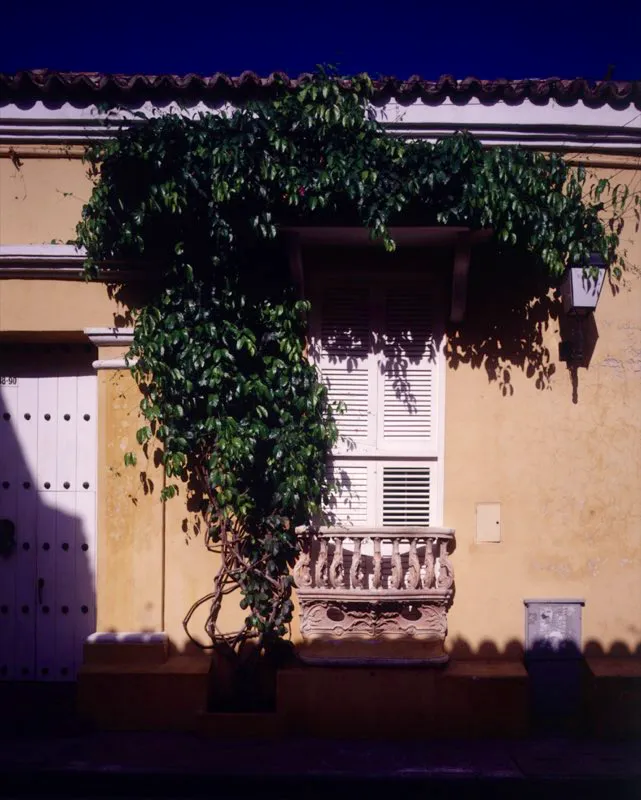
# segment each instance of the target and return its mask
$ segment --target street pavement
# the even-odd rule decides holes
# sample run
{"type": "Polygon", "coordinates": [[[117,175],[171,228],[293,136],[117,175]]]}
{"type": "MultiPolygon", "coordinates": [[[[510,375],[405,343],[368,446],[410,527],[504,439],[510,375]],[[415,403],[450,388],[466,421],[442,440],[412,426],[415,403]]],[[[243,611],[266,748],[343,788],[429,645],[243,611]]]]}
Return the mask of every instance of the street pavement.
{"type": "Polygon", "coordinates": [[[0,739],[0,797],[144,797],[288,798],[386,796],[399,797],[535,797],[544,800],[560,797],[636,798],[641,800],[641,742],[611,742],[559,737],[508,741],[344,741],[301,739],[228,741],[185,733],[117,732],[26,733],[14,734],[5,730],[0,739]]]}

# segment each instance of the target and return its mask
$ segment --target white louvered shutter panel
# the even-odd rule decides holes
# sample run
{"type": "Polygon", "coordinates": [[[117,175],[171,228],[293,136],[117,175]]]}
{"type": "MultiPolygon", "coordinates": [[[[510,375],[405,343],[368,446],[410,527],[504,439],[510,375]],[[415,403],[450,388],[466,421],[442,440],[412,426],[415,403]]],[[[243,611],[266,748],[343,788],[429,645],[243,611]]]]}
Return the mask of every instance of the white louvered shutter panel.
{"type": "Polygon", "coordinates": [[[354,287],[328,288],[322,293],[319,333],[319,366],[323,383],[327,386],[330,403],[336,408],[341,402],[344,412],[335,414],[340,438],[336,452],[358,453],[374,444],[375,430],[375,367],[371,350],[370,293],[367,287],[354,287]]]}
{"type": "Polygon", "coordinates": [[[430,503],[432,490],[431,479],[432,466],[428,463],[409,465],[390,465],[382,463],[382,526],[387,527],[401,527],[430,526],[430,503]]]}
{"type": "Polygon", "coordinates": [[[432,309],[433,302],[428,289],[408,286],[387,291],[383,302],[382,347],[380,369],[382,385],[379,392],[377,449],[382,453],[436,455],[436,433],[437,359],[433,332],[432,309]]]}
{"type": "Polygon", "coordinates": [[[331,523],[343,527],[374,525],[375,479],[374,464],[361,458],[364,454],[371,453],[374,447],[376,431],[376,361],[372,350],[371,327],[371,292],[368,286],[343,284],[339,286],[323,286],[317,296],[313,329],[313,350],[322,381],[327,387],[330,404],[337,409],[340,403],[343,410],[335,415],[339,434],[339,440],[328,468],[329,479],[337,486],[325,510],[331,523]]]}
{"type": "Polygon", "coordinates": [[[336,488],[331,497],[329,505],[326,509],[331,524],[343,527],[361,527],[374,524],[374,464],[363,461],[335,458],[328,468],[328,474],[331,481],[335,484],[336,488]]]}

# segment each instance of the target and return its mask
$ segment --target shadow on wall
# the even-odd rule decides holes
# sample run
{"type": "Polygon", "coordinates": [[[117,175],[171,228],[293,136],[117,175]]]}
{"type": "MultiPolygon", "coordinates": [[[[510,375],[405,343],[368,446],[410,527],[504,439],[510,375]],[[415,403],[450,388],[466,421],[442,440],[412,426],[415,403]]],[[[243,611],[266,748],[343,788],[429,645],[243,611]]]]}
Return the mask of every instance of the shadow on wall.
{"type": "Polygon", "coordinates": [[[110,299],[114,300],[123,307],[123,312],[114,315],[114,327],[134,327],[135,313],[132,309],[141,308],[145,303],[159,288],[159,284],[149,277],[148,273],[141,272],[141,276],[126,283],[108,283],[106,288],[110,299]]]}
{"type": "Polygon", "coordinates": [[[60,345],[16,345],[3,343],[0,358],[0,681],[72,682],[82,661],[82,648],[85,638],[95,630],[95,588],[94,584],[96,469],[96,379],[91,364],[95,356],[95,348],[60,345]]]}
{"type": "MultiPolygon", "coordinates": [[[[523,640],[512,639],[502,648],[497,647],[496,643],[490,640],[482,641],[478,647],[474,648],[464,639],[458,637],[446,642],[446,648],[452,660],[488,660],[523,661],[526,656],[526,652],[523,640]]],[[[594,638],[585,642],[581,650],[577,650],[573,642],[568,642],[557,649],[566,651],[574,657],[579,656],[587,658],[632,658],[641,659],[641,641],[633,649],[621,641],[615,641],[608,648],[594,638]]],[[[551,649],[543,641],[536,643],[537,652],[543,655],[551,649]]]]}
{"type": "Polygon", "coordinates": [[[513,371],[518,370],[534,381],[536,388],[542,390],[550,389],[550,381],[556,370],[556,354],[551,353],[545,341],[545,335],[551,324],[562,316],[561,302],[553,296],[550,277],[532,264],[520,259],[518,263],[497,256],[493,247],[486,246],[475,251],[469,275],[466,316],[462,323],[449,323],[446,356],[449,366],[455,370],[461,365],[468,365],[475,369],[485,368],[489,382],[497,384],[504,397],[512,396],[515,390],[512,379],[513,371]]]}
{"type": "MultiPolygon", "coordinates": [[[[371,653],[372,661],[345,662],[345,666],[355,669],[389,669],[392,677],[396,668],[441,672],[456,671],[462,663],[468,665],[472,672],[477,668],[479,676],[496,668],[496,674],[501,674],[503,664],[524,665],[529,671],[533,662],[561,663],[565,661],[578,661],[583,664],[592,659],[615,659],[639,665],[641,673],[641,641],[632,649],[622,642],[614,642],[609,648],[594,640],[590,640],[579,650],[571,640],[562,641],[553,645],[543,640],[536,640],[527,653],[523,640],[512,639],[502,649],[494,642],[486,639],[476,648],[460,637],[445,643],[449,661],[445,664],[424,664],[417,658],[422,644],[412,637],[394,639],[394,663],[390,663],[390,642],[386,641],[383,646],[386,662],[376,663],[376,643],[372,640],[371,653]]],[[[232,665],[219,657],[214,655],[212,671],[212,703],[228,710],[238,709],[237,704],[245,704],[249,696],[247,692],[239,695],[239,688],[244,683],[236,678],[232,665]]],[[[303,664],[296,647],[290,642],[283,642],[264,662],[266,671],[287,668],[315,669],[314,665],[303,664]]],[[[349,652],[351,644],[362,645],[362,639],[344,639],[328,642],[338,658],[341,651],[337,645],[344,645],[345,653],[349,652]]],[[[339,659],[333,657],[331,666],[340,666],[339,659]]],[[[194,654],[189,647],[185,654],[194,654]]],[[[322,660],[316,665],[322,667],[322,660]]],[[[254,684],[254,692],[259,690],[254,684]]],[[[262,699],[269,705],[267,698],[262,699]]]]}
{"type": "MultiPolygon", "coordinates": [[[[578,368],[588,368],[598,335],[594,318],[590,315],[579,327],[564,314],[555,280],[527,255],[500,255],[493,243],[475,246],[469,273],[465,316],[461,323],[446,322],[447,343],[445,355],[449,368],[456,370],[461,365],[485,371],[489,382],[496,385],[504,397],[513,397],[515,372],[525,375],[539,391],[549,390],[561,362],[558,346],[564,339],[580,345],[581,356],[568,365],[573,385],[573,401],[578,402],[578,368]]],[[[411,315],[404,313],[402,328],[386,332],[386,341],[381,340],[381,349],[388,358],[397,399],[411,414],[414,410],[411,395],[407,390],[406,377],[419,362],[413,358],[414,353],[429,354],[431,345],[429,328],[425,324],[425,307],[429,308],[431,301],[414,292],[414,299],[422,311],[410,324],[411,315]]],[[[390,272],[401,274],[403,270],[429,272],[430,281],[426,281],[425,290],[429,295],[440,283],[444,287],[443,310],[447,318],[450,304],[452,252],[446,248],[430,248],[428,267],[425,249],[401,248],[391,255],[372,248],[367,254],[367,275],[390,272]]],[[[343,363],[349,371],[356,367],[350,365],[347,353],[358,354],[364,343],[359,337],[362,329],[353,322],[358,319],[358,298],[353,296],[351,309],[345,297],[331,298],[330,315],[325,314],[324,332],[330,336],[329,363],[343,363]]],[[[311,274],[334,262],[344,268],[341,274],[346,275],[355,267],[346,256],[351,250],[325,247],[306,254],[311,274]]],[[[362,256],[353,262],[362,271],[362,256]]]]}
{"type": "MultiPolygon", "coordinates": [[[[242,721],[243,737],[255,722],[278,721],[285,736],[300,732],[313,737],[348,738],[352,735],[391,739],[498,737],[538,734],[638,736],[641,732],[641,662],[629,656],[641,654],[641,644],[632,652],[627,649],[629,668],[619,662],[616,679],[603,682],[594,662],[575,653],[573,658],[528,660],[512,658],[523,647],[516,640],[501,650],[489,640],[476,649],[459,639],[453,649],[468,658],[451,657],[449,664],[433,666],[415,663],[338,665],[309,665],[301,662],[295,649],[286,643],[263,659],[247,659],[241,668],[217,654],[210,658],[189,648],[179,650],[170,643],[170,659],[165,663],[134,655],[130,662],[118,658],[119,669],[108,656],[102,664],[93,661],[91,672],[85,673],[80,714],[76,705],[74,684],[0,683],[1,731],[28,733],[82,731],[87,725],[117,729],[194,729],[205,710],[213,715],[212,724],[234,732],[245,715],[259,713],[242,721]],[[381,697],[394,712],[381,727],[381,697]]],[[[619,657],[625,649],[616,645],[608,652],[592,641],[585,650],[619,657]]],[[[399,656],[417,643],[410,638],[396,641],[399,656]]]]}

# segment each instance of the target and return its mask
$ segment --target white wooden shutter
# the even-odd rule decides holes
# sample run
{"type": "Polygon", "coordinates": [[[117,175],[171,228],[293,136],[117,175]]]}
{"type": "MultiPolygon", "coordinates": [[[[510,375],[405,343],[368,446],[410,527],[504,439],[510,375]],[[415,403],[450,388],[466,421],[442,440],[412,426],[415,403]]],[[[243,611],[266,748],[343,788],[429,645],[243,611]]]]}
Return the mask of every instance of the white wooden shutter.
{"type": "Polygon", "coordinates": [[[332,460],[328,468],[328,476],[336,487],[330,498],[330,502],[326,510],[330,524],[342,527],[362,527],[375,524],[374,514],[375,502],[375,481],[374,464],[365,460],[359,461],[337,458],[332,460]]]}
{"type": "Polygon", "coordinates": [[[321,284],[313,299],[312,353],[334,406],[342,404],[345,410],[336,416],[340,437],[329,466],[329,475],[337,487],[326,510],[330,523],[342,526],[427,526],[432,522],[436,481],[434,466],[438,454],[437,439],[438,355],[435,341],[433,313],[434,299],[424,278],[420,277],[411,282],[402,276],[389,276],[385,278],[363,276],[359,282],[350,279],[321,284]]]}
{"type": "Polygon", "coordinates": [[[413,454],[436,455],[435,401],[437,380],[436,363],[436,351],[433,332],[432,309],[433,302],[428,290],[409,285],[386,292],[381,334],[380,379],[382,385],[379,390],[377,451],[392,452],[396,455],[413,454]]]}
{"type": "Polygon", "coordinates": [[[316,347],[320,357],[318,362],[323,382],[327,387],[330,402],[335,409],[341,403],[344,410],[336,415],[340,439],[337,448],[337,452],[358,454],[373,446],[375,437],[375,381],[376,373],[371,344],[371,313],[370,292],[368,288],[351,286],[338,288],[330,287],[323,291],[320,312],[319,339],[316,347]]]}

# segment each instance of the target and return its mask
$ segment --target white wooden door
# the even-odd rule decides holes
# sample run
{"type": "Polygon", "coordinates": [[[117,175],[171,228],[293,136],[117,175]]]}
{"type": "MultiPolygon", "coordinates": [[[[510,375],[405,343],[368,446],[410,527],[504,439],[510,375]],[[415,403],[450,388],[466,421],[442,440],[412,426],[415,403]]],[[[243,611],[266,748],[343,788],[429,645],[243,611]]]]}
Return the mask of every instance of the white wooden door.
{"type": "Polygon", "coordinates": [[[4,555],[0,554],[0,680],[28,680],[61,681],[74,679],[82,657],[82,641],[95,630],[96,484],[96,434],[97,380],[91,369],[92,351],[80,348],[52,346],[47,354],[27,348],[4,348],[0,360],[0,535],[4,537],[4,555]]]}

